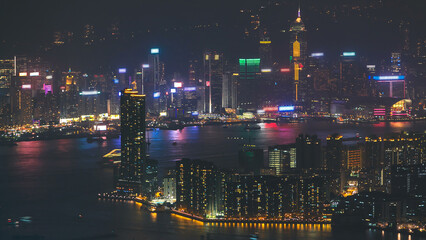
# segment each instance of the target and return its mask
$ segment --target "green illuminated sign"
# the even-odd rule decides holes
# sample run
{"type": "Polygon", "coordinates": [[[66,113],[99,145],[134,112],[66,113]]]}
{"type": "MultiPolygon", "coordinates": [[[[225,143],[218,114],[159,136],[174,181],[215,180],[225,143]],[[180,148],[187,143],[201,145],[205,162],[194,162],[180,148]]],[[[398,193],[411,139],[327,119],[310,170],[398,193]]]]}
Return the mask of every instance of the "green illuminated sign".
{"type": "Polygon", "coordinates": [[[253,79],[256,74],[260,72],[260,59],[258,58],[256,59],[239,59],[240,73],[240,77],[242,78],[249,79],[253,79]]]}

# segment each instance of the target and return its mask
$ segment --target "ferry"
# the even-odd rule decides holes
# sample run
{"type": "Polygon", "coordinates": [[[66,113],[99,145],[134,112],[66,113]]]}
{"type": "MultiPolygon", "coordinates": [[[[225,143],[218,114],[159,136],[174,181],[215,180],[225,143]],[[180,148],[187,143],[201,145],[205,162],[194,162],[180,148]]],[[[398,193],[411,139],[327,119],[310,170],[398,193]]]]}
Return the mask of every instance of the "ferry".
{"type": "Polygon", "coordinates": [[[245,129],[248,130],[258,130],[262,128],[258,125],[256,124],[255,124],[249,124],[245,126],[245,129]]]}

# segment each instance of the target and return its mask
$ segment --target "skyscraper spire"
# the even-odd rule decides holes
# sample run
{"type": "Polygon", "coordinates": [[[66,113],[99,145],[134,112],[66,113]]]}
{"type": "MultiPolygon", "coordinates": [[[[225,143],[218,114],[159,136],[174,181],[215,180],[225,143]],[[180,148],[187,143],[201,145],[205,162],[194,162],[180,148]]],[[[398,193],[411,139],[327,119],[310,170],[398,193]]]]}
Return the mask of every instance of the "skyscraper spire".
{"type": "Polygon", "coordinates": [[[298,18],[301,18],[301,12],[300,7],[300,3],[299,1],[298,14],[298,18]]]}

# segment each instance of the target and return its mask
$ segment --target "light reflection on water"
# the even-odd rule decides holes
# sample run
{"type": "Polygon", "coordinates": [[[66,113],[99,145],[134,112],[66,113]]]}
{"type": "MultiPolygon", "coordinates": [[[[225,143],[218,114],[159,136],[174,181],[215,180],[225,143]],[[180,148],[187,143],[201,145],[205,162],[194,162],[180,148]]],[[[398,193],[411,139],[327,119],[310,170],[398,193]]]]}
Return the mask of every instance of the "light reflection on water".
{"type": "MultiPolygon", "coordinates": [[[[216,223],[205,224],[161,213],[155,215],[142,211],[138,205],[127,202],[116,202],[109,200],[98,201],[96,193],[112,191],[112,169],[103,167],[99,163],[101,156],[120,146],[120,139],[89,143],[84,139],[62,139],[49,141],[23,142],[14,147],[0,147],[0,222],[10,217],[33,216],[34,224],[16,229],[11,229],[0,223],[0,240],[7,239],[16,234],[38,234],[50,239],[66,239],[91,238],[113,231],[118,233],[117,239],[197,239],[210,233],[213,239],[247,239],[248,234],[258,232],[262,239],[334,239],[356,240],[361,239],[397,239],[396,235],[373,230],[354,234],[333,232],[328,225],[312,225],[228,223],[224,224],[216,223]],[[80,221],[75,220],[78,212],[84,213],[84,218],[80,221]]],[[[370,125],[349,125],[321,122],[317,123],[289,124],[261,123],[262,130],[246,131],[242,124],[223,128],[219,126],[189,127],[179,131],[156,131],[148,132],[152,143],[149,148],[150,157],[158,160],[161,168],[174,166],[174,161],[183,157],[199,158],[215,162],[219,167],[236,168],[238,149],[249,141],[264,149],[271,145],[293,143],[299,133],[317,134],[323,141],[328,134],[338,132],[345,137],[352,137],[359,133],[361,137],[373,134],[382,136],[387,132],[399,132],[403,130],[425,131],[425,123],[381,123],[370,125]],[[233,137],[244,138],[243,140],[229,140],[233,137]]],[[[407,239],[405,235],[401,235],[401,239],[407,239]]]]}

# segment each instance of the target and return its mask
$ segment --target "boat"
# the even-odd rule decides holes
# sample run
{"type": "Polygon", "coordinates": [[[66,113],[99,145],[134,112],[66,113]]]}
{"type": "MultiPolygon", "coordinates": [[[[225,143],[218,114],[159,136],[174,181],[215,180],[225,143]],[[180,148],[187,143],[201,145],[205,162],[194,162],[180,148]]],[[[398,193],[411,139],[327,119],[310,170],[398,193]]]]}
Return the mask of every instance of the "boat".
{"type": "Polygon", "coordinates": [[[258,234],[250,234],[249,237],[250,240],[255,240],[259,239],[259,238],[258,234]]]}
{"type": "Polygon", "coordinates": [[[89,135],[87,138],[87,142],[90,143],[95,142],[93,141],[97,141],[101,142],[105,140],[106,140],[107,137],[106,136],[94,135],[89,135]]]}
{"type": "Polygon", "coordinates": [[[181,130],[185,127],[183,125],[174,123],[169,124],[165,125],[159,127],[160,130],[181,130]]]}
{"type": "Polygon", "coordinates": [[[262,128],[258,125],[256,124],[255,124],[249,124],[245,126],[245,129],[248,130],[258,130],[262,128]]]}
{"type": "Polygon", "coordinates": [[[23,216],[25,217],[20,217],[19,219],[21,222],[30,223],[32,222],[32,217],[30,216],[23,216]]]}

